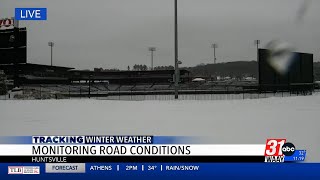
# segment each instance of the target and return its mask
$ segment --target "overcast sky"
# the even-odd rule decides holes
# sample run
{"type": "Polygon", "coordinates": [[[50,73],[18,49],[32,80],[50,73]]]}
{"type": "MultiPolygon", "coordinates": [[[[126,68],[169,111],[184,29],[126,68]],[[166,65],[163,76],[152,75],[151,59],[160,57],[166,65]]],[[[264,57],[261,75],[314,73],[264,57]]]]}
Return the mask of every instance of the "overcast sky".
{"type": "MultiPolygon", "coordinates": [[[[28,28],[28,63],[50,64],[50,49],[47,41],[55,41],[53,58],[54,65],[75,67],[79,69],[92,69],[96,67],[126,69],[127,65],[142,64],[150,65],[150,54],[147,47],[152,46],[157,48],[154,60],[154,65],[174,65],[174,0],[22,0],[0,0],[0,17],[2,18],[14,16],[14,7],[44,7],[48,9],[48,21],[26,21],[19,23],[23,26],[28,28]]],[[[179,6],[179,60],[183,61],[183,66],[192,66],[202,63],[213,63],[213,51],[209,44],[214,42],[218,43],[217,56],[217,62],[223,62],[256,59],[255,39],[260,39],[263,46],[274,38],[289,42],[299,51],[314,53],[315,62],[319,60],[320,40],[320,0],[307,0],[309,3],[300,21],[296,21],[298,14],[304,1],[300,0],[178,0],[179,6]]]]}

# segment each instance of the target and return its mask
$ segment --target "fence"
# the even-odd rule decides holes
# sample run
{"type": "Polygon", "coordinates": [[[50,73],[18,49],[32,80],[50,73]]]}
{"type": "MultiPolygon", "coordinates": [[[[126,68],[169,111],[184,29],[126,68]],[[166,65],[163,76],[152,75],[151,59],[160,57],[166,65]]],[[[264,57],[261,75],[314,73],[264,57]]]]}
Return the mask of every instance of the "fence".
{"type": "MultiPolygon", "coordinates": [[[[31,99],[71,99],[92,98],[102,100],[123,100],[132,101],[155,100],[174,100],[173,90],[169,89],[157,90],[150,90],[150,88],[140,88],[134,89],[127,87],[113,87],[110,90],[107,86],[100,87],[96,86],[68,85],[35,85],[31,86],[22,86],[20,91],[13,92],[6,95],[0,96],[0,100],[15,99],[22,99],[26,100],[31,99]]],[[[225,100],[248,99],[254,99],[274,97],[287,97],[294,96],[309,95],[309,93],[298,93],[284,92],[262,93],[255,90],[246,90],[228,86],[221,87],[212,87],[209,89],[192,89],[190,88],[181,90],[179,96],[179,100],[225,100]]]]}
{"type": "MultiPolygon", "coordinates": [[[[231,100],[250,99],[256,99],[274,97],[283,97],[298,96],[307,95],[305,94],[295,94],[288,92],[280,92],[276,93],[251,93],[235,94],[229,93],[231,94],[180,94],[179,96],[179,100],[231,100]]],[[[154,100],[174,100],[174,95],[120,95],[118,96],[98,97],[94,97],[97,99],[106,100],[126,100],[133,101],[154,100]]]]}

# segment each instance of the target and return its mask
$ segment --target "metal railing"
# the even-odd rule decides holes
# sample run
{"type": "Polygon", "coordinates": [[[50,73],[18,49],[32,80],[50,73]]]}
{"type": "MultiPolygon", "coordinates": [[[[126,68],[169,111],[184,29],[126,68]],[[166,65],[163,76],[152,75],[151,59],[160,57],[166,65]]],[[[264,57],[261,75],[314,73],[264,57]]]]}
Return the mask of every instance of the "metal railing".
{"type": "MultiPolygon", "coordinates": [[[[167,89],[150,89],[150,86],[145,86],[145,88],[133,86],[134,88],[127,86],[116,86],[111,88],[111,90],[105,86],[98,86],[92,85],[90,88],[86,85],[29,85],[27,86],[21,86],[21,90],[16,92],[12,92],[9,94],[0,96],[0,100],[17,99],[22,99],[26,100],[31,99],[72,99],[91,98],[105,100],[124,100],[131,101],[154,100],[174,100],[174,90],[169,85],[167,89]]],[[[280,97],[301,96],[310,95],[310,92],[294,92],[296,93],[281,91],[283,92],[260,92],[256,90],[245,89],[233,86],[227,86],[213,86],[206,89],[192,88],[184,88],[179,91],[179,100],[225,100],[248,99],[256,99],[274,97],[280,97]]],[[[314,91],[318,93],[318,90],[314,91]]]]}

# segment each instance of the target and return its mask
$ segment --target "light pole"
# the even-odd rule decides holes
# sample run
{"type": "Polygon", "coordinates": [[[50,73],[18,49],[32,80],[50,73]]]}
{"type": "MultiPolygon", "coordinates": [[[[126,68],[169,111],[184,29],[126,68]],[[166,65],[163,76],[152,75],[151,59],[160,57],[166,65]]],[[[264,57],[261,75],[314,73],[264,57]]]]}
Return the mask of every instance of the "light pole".
{"type": "Polygon", "coordinates": [[[175,14],[174,12],[175,20],[175,61],[174,59],[175,65],[175,74],[174,78],[175,88],[175,99],[178,99],[178,95],[179,81],[179,70],[178,63],[179,65],[178,54],[178,12],[177,7],[178,5],[177,0],[175,0],[175,4],[174,2],[175,8],[174,6],[175,10],[175,14]]]}
{"type": "Polygon", "coordinates": [[[156,51],[156,48],[154,47],[149,47],[149,51],[151,52],[151,70],[153,70],[153,61],[154,51],[156,51]]]}
{"type": "Polygon", "coordinates": [[[254,42],[256,46],[257,50],[257,62],[258,60],[259,54],[259,50],[260,40],[255,40],[254,42]]]}
{"type": "MultiPolygon", "coordinates": [[[[254,42],[256,46],[257,50],[256,54],[257,52],[257,61],[259,65],[259,50],[260,40],[255,40],[254,42]]],[[[260,85],[260,76],[261,78],[260,73],[260,69],[259,67],[258,76],[258,81],[260,85]]],[[[260,90],[260,86],[259,84],[259,88],[260,90]]]]}
{"type": "Polygon", "coordinates": [[[211,49],[212,47],[214,51],[214,64],[216,64],[216,48],[218,48],[218,45],[215,43],[211,45],[211,49]]]}
{"type": "Polygon", "coordinates": [[[51,66],[53,66],[53,50],[54,42],[48,42],[48,44],[51,48],[51,66]]]}
{"type": "Polygon", "coordinates": [[[90,74],[89,77],[89,89],[88,94],[90,100],[91,97],[91,80],[93,75],[90,74]]]}

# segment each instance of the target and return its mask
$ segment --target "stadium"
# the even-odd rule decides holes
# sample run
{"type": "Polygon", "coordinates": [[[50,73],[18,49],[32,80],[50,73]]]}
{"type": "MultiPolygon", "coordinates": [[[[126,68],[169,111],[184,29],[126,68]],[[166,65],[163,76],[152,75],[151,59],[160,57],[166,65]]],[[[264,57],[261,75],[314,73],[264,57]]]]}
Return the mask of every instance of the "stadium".
{"type": "Polygon", "coordinates": [[[222,177],[252,179],[276,178],[285,179],[319,179],[319,156],[320,66],[318,50],[319,42],[315,35],[320,27],[317,8],[320,3],[303,0],[260,1],[246,0],[215,1],[201,0],[197,1],[185,0],[121,0],[93,1],[77,0],[55,1],[35,1],[22,2],[14,0],[1,3],[0,17],[15,16],[11,18],[0,19],[0,115],[0,179],[22,178],[27,173],[31,179],[70,178],[82,179],[87,177],[97,179],[101,176],[108,179],[131,178],[146,179],[171,177],[189,179],[197,177],[222,177]]]}
{"type": "MultiPolygon", "coordinates": [[[[109,99],[116,98],[137,99],[143,97],[144,99],[152,98],[156,99],[160,97],[165,99],[174,94],[175,87],[174,82],[175,70],[120,70],[112,70],[108,71],[98,70],[77,70],[71,67],[64,67],[27,63],[27,28],[16,28],[14,29],[6,29],[0,31],[1,40],[0,57],[1,55],[0,69],[6,76],[6,83],[2,83],[4,88],[10,91],[14,89],[16,97],[24,99],[36,98],[35,99],[95,97],[109,99]],[[14,35],[18,41],[11,41],[14,35]],[[21,94],[17,93],[17,89],[21,89],[21,94]]],[[[280,74],[268,64],[269,51],[265,49],[259,49],[259,56],[258,63],[256,68],[259,73],[258,81],[254,80],[237,80],[233,79],[223,80],[218,80],[212,76],[206,77],[193,76],[189,70],[181,68],[179,74],[179,94],[188,99],[194,94],[211,95],[228,95],[234,98],[238,98],[267,97],[267,94],[279,94],[283,95],[304,94],[311,94],[315,86],[313,72],[313,55],[304,53],[295,53],[293,63],[288,71],[284,76],[280,74]]]]}

